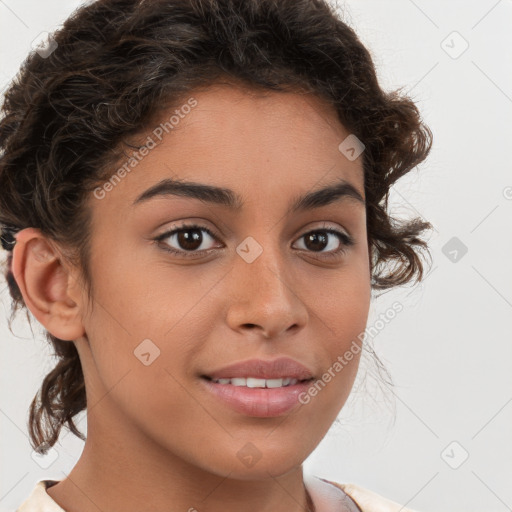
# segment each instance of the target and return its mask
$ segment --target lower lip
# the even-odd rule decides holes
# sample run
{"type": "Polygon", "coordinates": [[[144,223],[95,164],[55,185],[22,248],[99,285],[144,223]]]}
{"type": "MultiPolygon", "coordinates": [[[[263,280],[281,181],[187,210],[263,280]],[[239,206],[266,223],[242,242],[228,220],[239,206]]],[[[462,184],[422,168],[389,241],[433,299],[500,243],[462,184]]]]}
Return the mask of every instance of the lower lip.
{"type": "Polygon", "coordinates": [[[299,403],[298,396],[309,388],[312,381],[300,382],[294,385],[277,388],[251,388],[243,386],[236,386],[229,384],[221,384],[202,378],[201,378],[207,389],[224,403],[236,411],[242,414],[255,417],[275,417],[288,412],[295,407],[299,403]]]}

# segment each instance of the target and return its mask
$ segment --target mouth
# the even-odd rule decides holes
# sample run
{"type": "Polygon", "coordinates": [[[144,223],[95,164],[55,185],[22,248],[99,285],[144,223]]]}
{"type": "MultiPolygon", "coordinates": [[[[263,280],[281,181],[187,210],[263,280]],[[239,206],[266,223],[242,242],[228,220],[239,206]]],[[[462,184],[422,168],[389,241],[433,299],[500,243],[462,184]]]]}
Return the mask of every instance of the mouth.
{"type": "Polygon", "coordinates": [[[277,417],[289,413],[301,403],[299,399],[302,394],[306,392],[311,385],[313,378],[299,379],[289,377],[266,379],[250,377],[222,378],[215,379],[205,375],[200,379],[209,398],[212,403],[228,409],[246,417],[267,418],[277,417]]]}
{"type": "Polygon", "coordinates": [[[293,386],[313,381],[313,378],[299,379],[292,377],[287,377],[267,379],[254,377],[217,378],[219,379],[216,379],[203,374],[201,377],[215,384],[225,385],[229,385],[237,387],[256,388],[262,388],[273,389],[293,386]]]}

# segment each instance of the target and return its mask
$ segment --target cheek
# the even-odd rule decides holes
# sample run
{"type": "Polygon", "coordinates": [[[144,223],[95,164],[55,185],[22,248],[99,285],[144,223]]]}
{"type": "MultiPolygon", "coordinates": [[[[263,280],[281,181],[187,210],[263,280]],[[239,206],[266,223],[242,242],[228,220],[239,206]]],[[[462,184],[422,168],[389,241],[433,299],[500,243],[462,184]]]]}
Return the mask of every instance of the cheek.
{"type": "Polygon", "coordinates": [[[324,328],[331,339],[339,340],[340,347],[335,341],[331,346],[332,350],[343,349],[343,342],[346,342],[359,335],[366,328],[371,298],[371,283],[367,257],[363,254],[354,253],[341,268],[331,270],[323,269],[324,274],[320,275],[318,271],[309,278],[306,286],[311,308],[316,314],[319,320],[323,322],[324,328]]]}
{"type": "Polygon", "coordinates": [[[354,264],[340,269],[322,282],[322,288],[311,294],[311,308],[315,315],[310,319],[317,326],[311,328],[316,331],[319,338],[323,332],[324,339],[318,339],[323,351],[322,367],[324,372],[304,397],[304,403],[316,402],[322,414],[326,425],[333,421],[349,395],[356,376],[360,360],[364,333],[367,323],[371,299],[371,287],[369,271],[367,265],[368,260],[361,256],[354,264]]]}
{"type": "Polygon", "coordinates": [[[211,337],[211,323],[212,307],[210,297],[204,297],[206,291],[213,287],[219,276],[199,277],[193,267],[180,267],[179,271],[171,272],[168,265],[159,262],[152,265],[144,264],[123,251],[111,249],[111,253],[95,266],[93,310],[87,319],[85,327],[91,346],[92,357],[91,364],[96,379],[104,390],[113,390],[109,394],[113,403],[135,423],[144,428],[141,416],[151,418],[156,429],[160,422],[169,425],[176,420],[176,411],[201,409],[199,405],[195,406],[186,388],[186,382],[194,356],[204,342],[211,337]]]}

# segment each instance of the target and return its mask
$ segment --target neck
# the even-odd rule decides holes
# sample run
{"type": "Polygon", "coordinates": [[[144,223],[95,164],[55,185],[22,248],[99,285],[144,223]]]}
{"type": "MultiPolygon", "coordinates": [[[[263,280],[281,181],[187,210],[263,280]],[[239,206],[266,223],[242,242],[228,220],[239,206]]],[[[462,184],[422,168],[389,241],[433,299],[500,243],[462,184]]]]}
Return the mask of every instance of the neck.
{"type": "Polygon", "coordinates": [[[285,474],[277,476],[256,474],[254,479],[238,479],[214,473],[182,459],[142,436],[136,442],[123,439],[117,431],[103,431],[88,419],[88,437],[81,457],[67,477],[46,491],[67,512],[137,512],[148,510],[155,512],[167,512],[171,510],[182,510],[192,512],[240,512],[302,512],[311,510],[304,486],[302,467],[297,467],[285,474]]]}

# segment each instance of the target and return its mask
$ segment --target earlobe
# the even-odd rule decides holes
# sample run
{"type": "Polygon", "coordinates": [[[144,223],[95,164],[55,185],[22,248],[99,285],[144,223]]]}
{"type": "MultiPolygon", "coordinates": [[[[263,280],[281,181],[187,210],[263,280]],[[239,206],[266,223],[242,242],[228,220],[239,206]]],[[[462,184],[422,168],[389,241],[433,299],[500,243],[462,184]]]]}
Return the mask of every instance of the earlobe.
{"type": "Polygon", "coordinates": [[[27,307],[36,318],[51,334],[60,339],[73,341],[85,333],[80,314],[80,305],[69,296],[71,279],[70,271],[62,264],[62,256],[51,242],[37,228],[26,228],[16,234],[16,243],[14,247],[12,265],[13,273],[27,307]]]}

